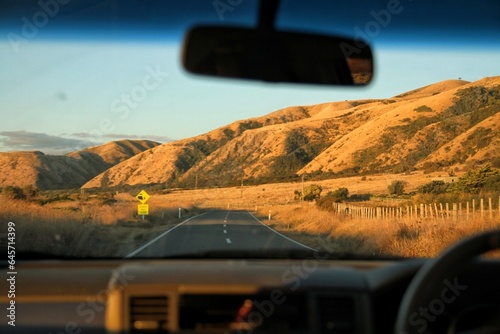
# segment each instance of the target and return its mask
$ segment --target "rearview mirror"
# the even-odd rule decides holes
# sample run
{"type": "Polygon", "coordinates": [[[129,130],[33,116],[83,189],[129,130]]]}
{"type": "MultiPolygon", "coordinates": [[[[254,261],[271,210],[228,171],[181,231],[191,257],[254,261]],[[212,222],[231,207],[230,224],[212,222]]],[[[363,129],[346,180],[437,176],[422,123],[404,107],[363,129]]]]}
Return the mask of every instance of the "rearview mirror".
{"type": "Polygon", "coordinates": [[[373,74],[373,61],[371,48],[364,42],[336,36],[315,35],[309,34],[262,29],[252,29],[236,27],[196,27],[189,31],[184,41],[183,60],[184,69],[192,73],[213,76],[259,80],[271,82],[300,83],[334,85],[366,85],[371,81],[373,74]]]}

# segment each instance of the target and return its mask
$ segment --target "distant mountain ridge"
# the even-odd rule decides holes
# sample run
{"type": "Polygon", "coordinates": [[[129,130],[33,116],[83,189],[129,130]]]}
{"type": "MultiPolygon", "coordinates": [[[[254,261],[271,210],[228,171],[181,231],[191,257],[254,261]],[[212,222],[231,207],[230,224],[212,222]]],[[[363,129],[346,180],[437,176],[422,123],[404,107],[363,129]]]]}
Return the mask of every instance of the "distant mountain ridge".
{"type": "Polygon", "coordinates": [[[163,144],[116,165],[85,184],[85,188],[142,184],[164,184],[191,187],[196,183],[199,187],[214,187],[238,184],[243,177],[247,183],[279,182],[296,179],[299,174],[350,175],[383,172],[397,173],[415,170],[433,170],[451,168],[462,168],[467,164],[478,163],[499,158],[500,77],[490,77],[474,82],[459,80],[447,80],[416,89],[391,98],[334,102],[308,106],[288,107],[264,116],[236,122],[199,136],[163,144]]]}
{"type": "Polygon", "coordinates": [[[94,177],[115,165],[139,153],[159,145],[155,142],[146,140],[122,140],[112,142],[63,155],[47,155],[39,151],[21,152],[0,152],[0,187],[11,186],[21,186],[32,185],[40,189],[53,189],[78,188],[94,177]]]}
{"type": "Polygon", "coordinates": [[[47,156],[40,152],[0,153],[0,186],[13,182],[36,185],[42,189],[53,189],[59,187],[108,188],[130,185],[163,184],[169,187],[220,187],[240,184],[242,177],[246,184],[255,184],[296,180],[302,173],[324,178],[375,173],[399,173],[417,170],[429,172],[440,170],[464,169],[475,164],[486,162],[500,164],[500,76],[469,82],[462,80],[448,80],[422,87],[388,98],[331,102],[305,106],[293,106],[278,110],[264,116],[238,121],[194,137],[161,144],[144,141],[121,141],[60,156],[47,156]]]}

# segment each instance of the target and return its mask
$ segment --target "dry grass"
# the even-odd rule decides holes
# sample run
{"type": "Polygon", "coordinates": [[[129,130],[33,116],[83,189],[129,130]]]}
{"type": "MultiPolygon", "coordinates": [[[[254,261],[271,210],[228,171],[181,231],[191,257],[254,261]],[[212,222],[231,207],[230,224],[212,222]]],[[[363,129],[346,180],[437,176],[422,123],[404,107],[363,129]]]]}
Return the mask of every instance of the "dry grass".
{"type": "MultiPolygon", "coordinates": [[[[415,220],[411,222],[392,220],[357,219],[341,216],[322,210],[311,204],[297,204],[293,205],[272,207],[273,219],[267,223],[276,229],[313,247],[336,252],[351,252],[369,254],[386,254],[407,257],[435,257],[448,246],[468,235],[500,227],[498,219],[486,219],[476,218],[467,222],[437,219],[415,220]]],[[[263,209],[260,213],[263,217],[269,213],[263,209]]]]}
{"type": "MultiPolygon", "coordinates": [[[[465,236],[480,231],[500,226],[498,218],[482,220],[478,218],[462,222],[455,222],[451,220],[431,220],[411,221],[352,219],[322,210],[312,203],[295,203],[293,191],[301,188],[301,183],[285,183],[254,186],[178,191],[162,194],[150,193],[150,215],[143,221],[136,213],[138,201],[131,194],[123,193],[114,196],[113,200],[108,202],[92,198],[80,201],[56,202],[42,206],[24,201],[3,201],[0,206],[0,222],[16,222],[18,248],[73,256],[124,256],[163,231],[187,218],[210,208],[236,210],[241,209],[255,211],[263,222],[299,241],[316,248],[339,252],[350,252],[370,254],[390,254],[408,257],[433,257],[448,245],[465,236]],[[273,219],[266,221],[270,209],[273,219]]],[[[414,187],[429,181],[429,176],[421,174],[404,175],[383,175],[371,176],[365,181],[359,177],[312,182],[322,185],[325,192],[344,186],[349,188],[351,193],[384,193],[393,179],[403,179],[414,187]]],[[[6,228],[0,231],[0,241],[4,242],[6,228]]]]}
{"type": "MultiPolygon", "coordinates": [[[[296,203],[293,198],[293,191],[301,188],[301,183],[281,183],[239,188],[203,189],[188,191],[179,191],[164,195],[157,196],[157,201],[170,204],[179,201],[206,208],[243,209],[256,211],[263,222],[296,240],[316,248],[339,252],[350,252],[370,254],[388,254],[407,257],[434,257],[449,245],[466,236],[477,232],[500,227],[499,219],[475,218],[468,221],[459,221],[436,219],[417,220],[409,221],[405,218],[403,221],[391,220],[356,219],[340,216],[320,209],[312,203],[296,203]],[[270,209],[272,214],[272,221],[266,220],[270,209]]],[[[351,194],[356,193],[361,194],[366,193],[379,194],[387,192],[387,186],[394,180],[405,180],[408,184],[408,190],[412,190],[438,176],[418,173],[407,175],[373,175],[364,180],[359,177],[354,177],[321,181],[307,182],[320,184],[323,188],[323,193],[342,187],[347,187],[351,194]]]]}
{"type": "MultiPolygon", "coordinates": [[[[294,204],[294,190],[301,190],[302,186],[301,182],[277,183],[251,186],[223,188],[216,188],[192,190],[177,190],[170,193],[151,196],[149,204],[160,205],[187,207],[192,206],[208,208],[222,208],[255,210],[255,208],[265,208],[276,205],[294,204]]],[[[323,188],[322,195],[342,187],[347,187],[350,194],[371,194],[375,195],[386,194],[389,185],[395,180],[401,180],[407,182],[406,192],[413,191],[422,185],[430,182],[434,177],[443,176],[442,173],[426,174],[415,172],[407,175],[399,174],[388,174],[370,175],[363,179],[359,176],[318,181],[310,181],[306,179],[303,185],[318,184],[323,188]]]]}
{"type": "MultiPolygon", "coordinates": [[[[126,194],[119,194],[111,204],[104,204],[99,201],[70,201],[58,202],[42,206],[31,202],[15,200],[9,201],[2,201],[0,208],[0,221],[5,222],[13,221],[16,226],[16,251],[21,252],[39,252],[65,256],[88,257],[122,257],[143,244],[165,229],[180,222],[177,208],[156,207],[144,221],[136,215],[137,200],[126,194]]],[[[4,244],[7,231],[6,226],[0,233],[0,239],[4,244]]],[[[197,211],[183,209],[183,219],[197,211]]]]}

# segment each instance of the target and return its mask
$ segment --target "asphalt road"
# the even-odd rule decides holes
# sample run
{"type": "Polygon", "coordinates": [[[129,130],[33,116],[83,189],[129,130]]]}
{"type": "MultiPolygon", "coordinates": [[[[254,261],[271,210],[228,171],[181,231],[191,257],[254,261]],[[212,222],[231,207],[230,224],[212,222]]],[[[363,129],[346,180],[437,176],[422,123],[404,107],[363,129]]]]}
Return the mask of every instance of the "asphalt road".
{"type": "Polygon", "coordinates": [[[310,248],[294,241],[271,229],[262,223],[248,211],[213,210],[189,219],[164,232],[154,239],[127,255],[126,257],[162,257],[188,255],[196,252],[215,251],[229,251],[242,250],[246,251],[259,250],[300,249],[310,248]]]}

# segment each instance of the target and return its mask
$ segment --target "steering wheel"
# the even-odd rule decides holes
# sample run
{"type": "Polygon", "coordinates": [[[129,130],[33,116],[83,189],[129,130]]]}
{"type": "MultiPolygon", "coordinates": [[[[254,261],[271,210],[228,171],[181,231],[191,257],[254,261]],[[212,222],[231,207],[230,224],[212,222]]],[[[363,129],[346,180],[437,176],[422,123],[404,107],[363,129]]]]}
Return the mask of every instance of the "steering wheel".
{"type": "MultiPolygon", "coordinates": [[[[457,278],[458,271],[463,265],[484,252],[500,248],[500,230],[494,230],[475,235],[456,244],[445,251],[438,257],[425,263],[412,280],[403,297],[396,320],[395,329],[395,334],[417,334],[428,333],[427,329],[432,317],[427,314],[422,315],[422,310],[431,310],[435,314],[443,313],[447,303],[451,303],[466,287],[460,284],[457,278]]],[[[499,328],[487,329],[476,333],[499,333],[499,328]]]]}

